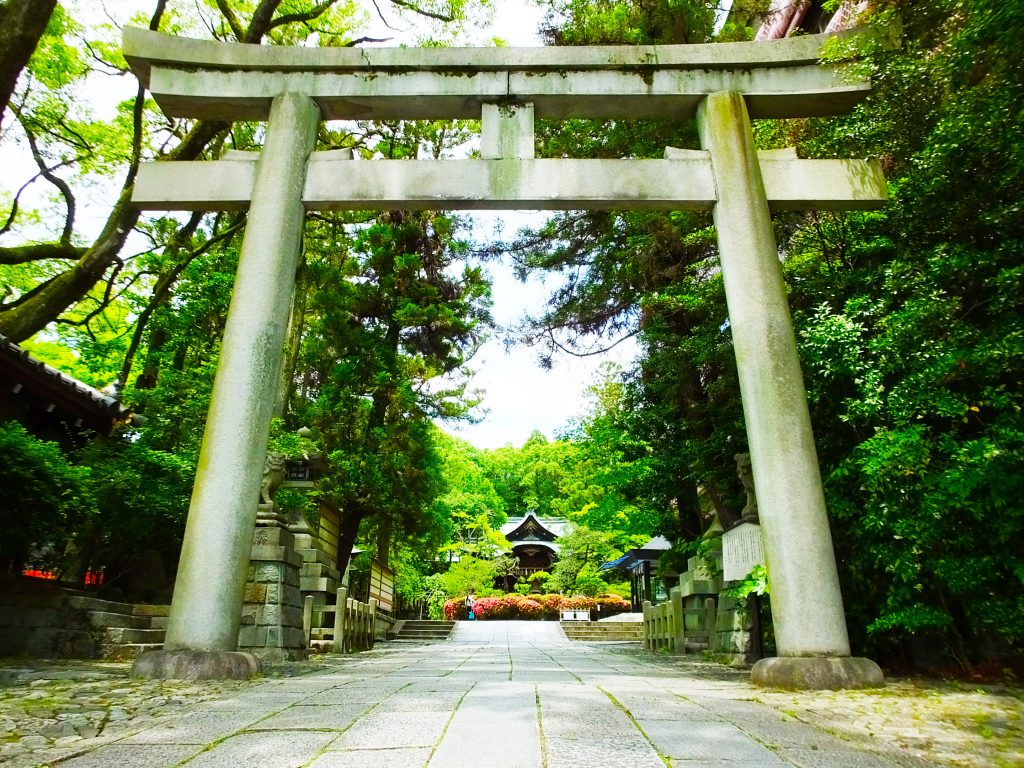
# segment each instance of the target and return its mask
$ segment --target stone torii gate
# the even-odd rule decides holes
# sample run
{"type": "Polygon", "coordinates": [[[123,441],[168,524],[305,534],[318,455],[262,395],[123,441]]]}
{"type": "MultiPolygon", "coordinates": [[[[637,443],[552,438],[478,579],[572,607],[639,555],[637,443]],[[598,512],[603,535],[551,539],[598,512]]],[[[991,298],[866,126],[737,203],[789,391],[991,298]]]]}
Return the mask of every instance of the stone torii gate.
{"type": "Polygon", "coordinates": [[[704,45],[506,49],[307,49],[196,41],[130,28],[124,34],[124,55],[168,117],[267,121],[265,144],[260,153],[232,153],[223,161],[149,163],[140,169],[132,201],[146,210],[250,210],[195,482],[164,650],[145,654],[136,662],[136,674],[168,677],[247,675],[259,668],[254,659],[236,651],[244,584],[271,415],[306,209],[711,209],[715,220],[771,588],[778,657],[758,662],[754,682],[793,687],[842,687],[880,683],[883,675],[872,661],[851,656],[820,476],[770,211],[864,209],[880,206],[887,196],[879,165],[862,160],[802,160],[792,151],[756,152],[749,119],[819,116],[846,113],[871,86],[819,61],[823,37],[811,36],[771,42],[704,45]],[[666,149],[664,160],[535,159],[534,118],[697,118],[703,150],[666,149]],[[329,119],[458,119],[482,119],[482,160],[357,160],[348,152],[313,152],[318,123],[329,119]]]}

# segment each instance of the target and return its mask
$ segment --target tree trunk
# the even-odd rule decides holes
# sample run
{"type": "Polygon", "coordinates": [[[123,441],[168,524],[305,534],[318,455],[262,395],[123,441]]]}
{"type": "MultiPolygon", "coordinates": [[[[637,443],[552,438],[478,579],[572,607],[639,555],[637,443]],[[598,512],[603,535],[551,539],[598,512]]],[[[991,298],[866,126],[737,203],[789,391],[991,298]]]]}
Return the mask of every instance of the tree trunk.
{"type": "MultiPolygon", "coordinates": [[[[58,318],[66,309],[82,299],[116,261],[132,229],[141,214],[131,203],[134,176],[130,174],[101,234],[78,262],[58,276],[25,302],[0,314],[0,333],[15,342],[20,342],[30,337],[58,318]]],[[[229,126],[220,122],[198,123],[169,158],[177,160],[195,160],[212,139],[229,126]]]]}
{"type": "Polygon", "coordinates": [[[0,333],[15,342],[20,342],[30,337],[58,317],[65,309],[83,298],[104,275],[109,267],[114,263],[129,233],[139,218],[140,212],[131,205],[131,187],[126,187],[123,191],[111,214],[103,231],[95,243],[75,265],[59,275],[29,300],[0,314],[0,333]]]}
{"type": "Polygon", "coordinates": [[[2,125],[3,113],[7,106],[13,93],[18,77],[28,62],[46,28],[56,6],[56,0],[8,0],[0,5],[0,125],[2,125]]]}
{"type": "Polygon", "coordinates": [[[339,510],[339,536],[336,566],[342,579],[351,559],[352,551],[355,545],[359,528],[363,515],[362,510],[354,507],[339,510]]]}
{"type": "MultiPolygon", "coordinates": [[[[54,321],[69,307],[81,300],[115,262],[140,214],[131,204],[136,167],[133,161],[120,196],[99,238],[78,262],[20,305],[0,314],[0,333],[17,342],[27,339],[54,321]]],[[[230,128],[228,123],[216,121],[199,121],[177,147],[165,156],[166,160],[195,160],[216,137],[230,128]]],[[[270,27],[273,15],[282,0],[261,0],[243,37],[245,42],[259,43],[270,27]]],[[[13,14],[22,7],[54,5],[50,0],[10,0],[0,8],[0,55],[6,48],[2,30],[13,26],[17,20],[13,14]]],[[[154,25],[158,22],[164,8],[160,2],[154,17],[154,25]]]]}
{"type": "Polygon", "coordinates": [[[293,294],[291,312],[282,362],[279,386],[273,415],[287,420],[288,405],[294,389],[296,369],[301,349],[302,336],[305,326],[305,319],[309,287],[309,283],[304,266],[300,265],[293,294]]]}

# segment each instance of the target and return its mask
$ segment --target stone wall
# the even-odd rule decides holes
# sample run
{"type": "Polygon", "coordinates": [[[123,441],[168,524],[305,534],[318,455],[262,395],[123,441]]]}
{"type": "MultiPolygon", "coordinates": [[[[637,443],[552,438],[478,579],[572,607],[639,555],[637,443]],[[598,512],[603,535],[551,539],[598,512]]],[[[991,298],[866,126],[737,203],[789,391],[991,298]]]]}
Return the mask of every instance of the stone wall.
{"type": "Polygon", "coordinates": [[[92,627],[86,612],[69,604],[67,595],[37,591],[1,591],[0,596],[0,656],[14,656],[70,658],[98,658],[101,654],[101,639],[99,630],[92,627]]]}
{"type": "Polygon", "coordinates": [[[238,644],[239,650],[248,652],[268,661],[281,661],[305,658],[307,653],[306,641],[302,626],[302,598],[299,588],[301,559],[295,551],[294,535],[284,526],[284,521],[270,505],[262,505],[254,536],[243,602],[238,644]]]}

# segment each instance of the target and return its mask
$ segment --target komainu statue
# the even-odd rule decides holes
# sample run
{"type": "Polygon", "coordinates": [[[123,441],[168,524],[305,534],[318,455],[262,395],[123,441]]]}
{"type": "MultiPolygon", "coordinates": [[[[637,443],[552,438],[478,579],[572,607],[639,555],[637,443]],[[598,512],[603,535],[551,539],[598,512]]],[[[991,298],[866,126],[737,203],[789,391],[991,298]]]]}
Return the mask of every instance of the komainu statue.
{"type": "Polygon", "coordinates": [[[265,466],[262,478],[260,493],[260,500],[262,504],[273,505],[273,498],[285,477],[285,457],[283,453],[267,452],[265,466]]]}
{"type": "Polygon", "coordinates": [[[734,456],[737,466],[737,473],[746,494],[746,504],[741,513],[741,519],[745,522],[758,522],[758,511],[750,457],[750,453],[741,453],[734,456]]]}

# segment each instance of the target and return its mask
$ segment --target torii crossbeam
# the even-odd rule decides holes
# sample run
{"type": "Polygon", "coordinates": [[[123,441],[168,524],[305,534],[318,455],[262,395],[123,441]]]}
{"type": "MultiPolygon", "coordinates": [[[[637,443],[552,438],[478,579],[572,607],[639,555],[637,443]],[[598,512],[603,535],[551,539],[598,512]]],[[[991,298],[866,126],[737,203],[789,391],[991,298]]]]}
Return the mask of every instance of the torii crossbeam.
{"type": "MultiPolygon", "coordinates": [[[[715,220],[765,548],[779,658],[757,664],[755,681],[791,687],[842,687],[879,683],[882,672],[868,659],[851,658],[821,482],[770,210],[875,208],[886,201],[884,178],[877,163],[859,160],[802,160],[791,151],[756,152],[749,119],[831,115],[847,112],[870,90],[869,82],[850,78],[839,66],[819,64],[823,35],[769,42],[702,45],[507,49],[306,49],[196,41],[130,28],[124,32],[124,56],[169,117],[269,121],[263,151],[229,154],[224,161],[148,163],[139,172],[132,201],[141,208],[164,210],[250,209],[185,535],[164,653],[228,658],[236,651],[243,586],[283,342],[306,209],[581,209],[586,208],[711,209],[715,220]],[[697,118],[703,150],[671,149],[658,160],[536,159],[534,153],[534,118],[697,118]],[[321,119],[481,119],[482,160],[359,160],[344,152],[313,152],[317,126],[321,119]]],[[[151,674],[168,674],[176,661],[145,666],[151,674]]]]}

